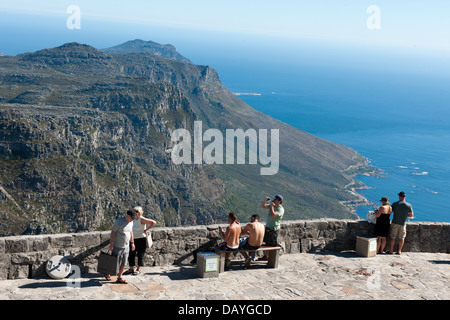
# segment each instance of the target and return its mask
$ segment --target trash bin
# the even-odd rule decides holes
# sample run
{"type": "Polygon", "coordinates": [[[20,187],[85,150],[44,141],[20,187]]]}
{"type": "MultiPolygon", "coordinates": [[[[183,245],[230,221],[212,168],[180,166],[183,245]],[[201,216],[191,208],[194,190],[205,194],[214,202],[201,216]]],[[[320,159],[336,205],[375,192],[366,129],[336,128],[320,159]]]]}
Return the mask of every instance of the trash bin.
{"type": "Polygon", "coordinates": [[[377,246],[377,238],[363,237],[357,236],[356,239],[356,250],[355,250],[358,255],[365,257],[371,257],[376,256],[377,246]]]}
{"type": "Polygon", "coordinates": [[[199,277],[203,278],[207,278],[218,277],[219,271],[219,255],[216,254],[212,252],[200,252],[202,253],[197,253],[197,273],[199,277]]]}

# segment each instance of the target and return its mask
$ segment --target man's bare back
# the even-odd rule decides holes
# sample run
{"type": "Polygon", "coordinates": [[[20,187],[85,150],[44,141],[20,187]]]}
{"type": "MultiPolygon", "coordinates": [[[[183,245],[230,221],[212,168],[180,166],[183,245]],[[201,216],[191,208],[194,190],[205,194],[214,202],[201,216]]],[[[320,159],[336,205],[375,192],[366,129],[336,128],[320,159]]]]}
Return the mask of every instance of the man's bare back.
{"type": "Polygon", "coordinates": [[[233,248],[237,248],[239,245],[239,240],[241,232],[241,227],[239,223],[235,221],[230,224],[227,228],[223,240],[227,243],[228,247],[233,248]]]}
{"type": "Polygon", "coordinates": [[[249,234],[249,236],[248,243],[252,246],[257,247],[261,246],[261,245],[263,241],[265,230],[265,226],[257,221],[253,221],[255,222],[248,223],[244,229],[244,233],[249,234]]]}

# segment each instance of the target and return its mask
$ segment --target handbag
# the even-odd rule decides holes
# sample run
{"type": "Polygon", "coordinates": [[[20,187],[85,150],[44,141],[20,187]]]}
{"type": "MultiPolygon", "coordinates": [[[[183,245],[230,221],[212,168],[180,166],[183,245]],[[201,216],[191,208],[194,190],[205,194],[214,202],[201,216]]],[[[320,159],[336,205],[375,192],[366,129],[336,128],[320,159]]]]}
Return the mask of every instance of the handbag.
{"type": "Polygon", "coordinates": [[[376,224],[376,219],[377,221],[376,215],[374,211],[368,211],[367,215],[367,219],[369,223],[376,224]]]}
{"type": "Polygon", "coordinates": [[[111,254],[103,252],[101,252],[98,259],[97,272],[105,274],[116,275],[118,271],[117,256],[115,256],[111,254]]]}
{"type": "Polygon", "coordinates": [[[153,243],[153,242],[152,238],[151,233],[148,233],[146,236],[146,248],[150,249],[152,247],[153,243]]]}

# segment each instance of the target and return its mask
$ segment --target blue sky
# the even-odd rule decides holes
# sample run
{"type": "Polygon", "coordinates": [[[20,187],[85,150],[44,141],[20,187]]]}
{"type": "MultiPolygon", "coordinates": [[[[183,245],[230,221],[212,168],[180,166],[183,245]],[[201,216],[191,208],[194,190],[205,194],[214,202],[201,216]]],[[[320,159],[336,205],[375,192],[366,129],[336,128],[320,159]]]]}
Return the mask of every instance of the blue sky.
{"type": "MultiPolygon", "coordinates": [[[[251,60],[280,58],[295,61],[307,43],[316,48],[316,52],[309,51],[312,64],[316,54],[324,58],[320,62],[335,63],[338,59],[347,57],[348,63],[360,60],[361,65],[375,62],[377,66],[395,67],[397,63],[378,56],[378,52],[386,56],[386,52],[394,53],[401,64],[406,64],[411,55],[423,54],[435,56],[448,62],[450,58],[450,1],[444,0],[417,1],[413,0],[311,0],[307,1],[295,0],[230,0],[226,1],[204,0],[144,0],[119,1],[115,0],[49,0],[43,1],[21,0],[1,0],[0,5],[0,52],[12,55],[61,45],[73,41],[89,44],[97,48],[106,48],[134,39],[151,40],[175,45],[180,52],[198,64],[214,64],[215,60],[237,56],[251,60]],[[66,23],[70,15],[66,11],[71,4],[80,7],[81,29],[68,29],[66,23]],[[379,10],[379,29],[370,30],[366,22],[374,15],[367,9],[374,4],[379,10]],[[333,54],[326,53],[331,47],[333,54]],[[348,59],[349,51],[353,56],[348,59]]],[[[433,69],[443,73],[440,63],[435,62],[433,69]]],[[[417,59],[407,64],[418,66],[417,59]]],[[[422,70],[429,69],[429,65],[421,65],[422,70]]]]}
{"type": "MultiPolygon", "coordinates": [[[[419,1],[393,0],[386,1],[374,0],[350,0],[346,1],[326,0],[305,1],[293,0],[238,0],[219,1],[211,0],[170,0],[166,1],[142,0],[119,1],[115,0],[68,0],[49,0],[45,1],[19,0],[2,0],[0,4],[0,13],[30,14],[38,21],[44,16],[67,18],[66,8],[71,5],[77,5],[81,10],[81,19],[85,21],[112,22],[129,26],[181,29],[185,32],[203,31],[273,37],[283,37],[291,39],[314,39],[328,41],[338,41],[364,44],[422,48],[426,50],[443,50],[450,53],[450,18],[450,1],[444,0],[419,1]],[[366,11],[371,4],[380,8],[380,30],[369,30],[365,24],[370,15],[366,11]]],[[[29,27],[33,28],[33,19],[29,19],[29,27]]],[[[60,28],[65,28],[65,24],[61,24],[60,28]]],[[[81,28],[89,26],[85,24],[81,28]]]]}

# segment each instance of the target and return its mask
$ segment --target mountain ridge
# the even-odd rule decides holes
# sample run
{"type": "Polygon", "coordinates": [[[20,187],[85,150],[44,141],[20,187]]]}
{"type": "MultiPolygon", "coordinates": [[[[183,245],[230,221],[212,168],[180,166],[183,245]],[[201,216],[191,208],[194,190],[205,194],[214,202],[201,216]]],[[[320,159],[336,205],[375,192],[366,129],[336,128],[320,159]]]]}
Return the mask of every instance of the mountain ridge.
{"type": "Polygon", "coordinates": [[[143,205],[146,214],[165,226],[208,224],[225,221],[228,210],[243,216],[258,212],[261,200],[264,196],[282,193],[285,199],[287,218],[352,217],[351,207],[344,207],[342,203],[360,202],[360,198],[346,190],[346,186],[363,186],[352,178],[355,173],[371,171],[368,161],[351,148],[321,139],[272,118],[250,107],[224,87],[216,71],[209,66],[200,66],[145,52],[107,53],[85,44],[69,43],[62,46],[19,55],[0,57],[0,169],[0,217],[0,234],[28,234],[107,229],[116,218],[136,204],[143,205]],[[280,170],[275,177],[261,177],[258,165],[174,165],[167,150],[174,146],[170,134],[177,128],[193,129],[193,121],[202,121],[204,128],[231,129],[280,129],[280,170]],[[17,217],[11,214],[18,206],[23,210],[17,217]]]}
{"type": "Polygon", "coordinates": [[[161,57],[178,61],[185,63],[193,64],[190,60],[179,53],[173,45],[169,44],[164,45],[151,41],[146,41],[139,39],[134,39],[136,40],[131,40],[119,45],[108,48],[101,49],[101,51],[112,54],[115,53],[123,54],[130,53],[150,53],[161,57]]]}

